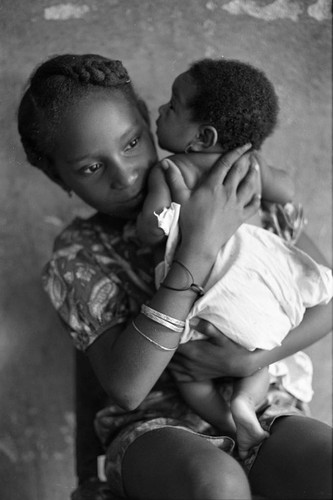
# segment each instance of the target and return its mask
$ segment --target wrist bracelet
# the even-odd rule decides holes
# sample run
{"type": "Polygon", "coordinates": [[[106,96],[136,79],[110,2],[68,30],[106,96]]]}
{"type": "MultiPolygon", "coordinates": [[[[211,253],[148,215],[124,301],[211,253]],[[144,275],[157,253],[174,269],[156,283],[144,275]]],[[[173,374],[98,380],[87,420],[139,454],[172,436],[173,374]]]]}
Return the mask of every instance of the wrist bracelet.
{"type": "Polygon", "coordinates": [[[176,263],[182,267],[188,274],[190,278],[191,282],[187,287],[179,288],[177,288],[167,285],[163,282],[159,285],[162,287],[175,291],[184,291],[191,290],[196,293],[200,296],[204,295],[205,291],[204,291],[203,287],[200,286],[194,283],[194,279],[192,274],[188,268],[181,262],[178,260],[174,259],[172,263],[176,263]]]}
{"type": "Polygon", "coordinates": [[[150,319],[157,323],[161,324],[169,329],[179,333],[183,333],[185,326],[185,321],[179,320],[151,308],[144,304],[141,307],[141,313],[150,319]]]}
{"type": "Polygon", "coordinates": [[[177,350],[178,346],[178,345],[174,347],[170,348],[164,346],[160,344],[148,336],[139,329],[133,319],[132,324],[133,328],[145,339],[149,342],[155,346],[159,349],[163,351],[167,351],[169,352],[177,350]]]}

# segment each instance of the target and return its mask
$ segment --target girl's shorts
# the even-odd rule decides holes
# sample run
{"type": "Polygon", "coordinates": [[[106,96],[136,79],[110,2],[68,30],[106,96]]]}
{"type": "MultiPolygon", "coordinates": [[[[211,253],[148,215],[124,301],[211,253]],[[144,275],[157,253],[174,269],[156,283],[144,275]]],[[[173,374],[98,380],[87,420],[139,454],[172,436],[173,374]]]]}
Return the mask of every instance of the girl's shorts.
{"type": "MultiPolygon", "coordinates": [[[[105,474],[109,487],[113,494],[121,498],[126,498],[123,486],[121,472],[123,459],[128,447],[139,437],[146,433],[156,429],[165,428],[175,428],[184,430],[188,432],[193,433],[207,440],[239,461],[248,474],[256,458],[262,443],[252,449],[245,461],[240,461],[237,452],[237,448],[234,440],[227,436],[212,436],[197,432],[189,427],[188,422],[178,419],[160,417],[146,420],[137,421],[129,424],[118,433],[108,446],[106,450],[105,467],[105,474]]],[[[281,416],[300,415],[304,416],[309,415],[309,411],[306,405],[288,393],[280,386],[273,387],[271,386],[266,400],[257,413],[258,419],[263,429],[269,432],[274,421],[281,416]]],[[[98,420],[98,414],[96,420],[96,429],[98,434],[99,423],[98,420]]],[[[101,415],[105,414],[106,409],[99,413],[101,415]]]]}

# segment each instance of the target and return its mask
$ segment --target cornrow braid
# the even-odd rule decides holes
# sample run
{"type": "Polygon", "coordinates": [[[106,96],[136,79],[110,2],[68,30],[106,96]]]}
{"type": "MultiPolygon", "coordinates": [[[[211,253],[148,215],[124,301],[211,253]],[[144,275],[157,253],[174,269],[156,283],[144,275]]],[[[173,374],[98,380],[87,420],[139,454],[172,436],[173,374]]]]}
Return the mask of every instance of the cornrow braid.
{"type": "Polygon", "coordinates": [[[40,65],[32,74],[28,82],[28,86],[21,100],[18,110],[18,129],[23,147],[29,163],[40,169],[50,178],[61,185],[61,181],[56,173],[45,160],[52,149],[54,133],[64,113],[70,105],[89,93],[99,89],[111,90],[117,92],[121,92],[133,105],[138,106],[147,122],[149,121],[146,107],[136,94],[126,69],[119,60],[112,60],[99,55],[91,54],[78,55],[70,54],[54,56],[40,65]]]}
{"type": "Polygon", "coordinates": [[[83,56],[75,55],[63,55],[55,57],[43,64],[37,69],[31,79],[31,88],[34,92],[34,85],[38,82],[45,80],[54,76],[61,76],[69,78],[82,84],[88,84],[106,87],[117,87],[131,82],[127,71],[119,60],[111,60],[98,55],[88,54],[83,56]]]}

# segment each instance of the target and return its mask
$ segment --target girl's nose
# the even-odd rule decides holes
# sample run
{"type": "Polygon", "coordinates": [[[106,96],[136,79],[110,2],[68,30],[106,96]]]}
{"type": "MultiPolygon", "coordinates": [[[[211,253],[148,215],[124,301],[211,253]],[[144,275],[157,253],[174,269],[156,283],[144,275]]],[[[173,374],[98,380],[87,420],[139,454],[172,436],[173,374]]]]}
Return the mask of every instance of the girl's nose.
{"type": "Polygon", "coordinates": [[[113,172],[111,176],[110,183],[110,185],[112,189],[121,190],[126,189],[132,186],[137,181],[139,174],[137,170],[133,170],[127,169],[123,170],[118,168],[117,172],[113,172]]]}

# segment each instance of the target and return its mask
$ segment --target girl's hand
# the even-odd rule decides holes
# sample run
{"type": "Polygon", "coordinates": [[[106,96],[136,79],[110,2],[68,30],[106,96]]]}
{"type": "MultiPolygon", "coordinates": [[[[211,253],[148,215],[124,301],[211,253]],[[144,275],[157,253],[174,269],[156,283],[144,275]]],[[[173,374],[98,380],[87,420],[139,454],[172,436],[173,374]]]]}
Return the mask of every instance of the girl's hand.
{"type": "Polygon", "coordinates": [[[194,190],[188,190],[180,171],[175,164],[168,160],[162,162],[173,200],[181,204],[180,225],[182,239],[180,244],[184,248],[195,248],[203,250],[215,255],[243,222],[256,213],[260,206],[258,166],[255,157],[250,154],[244,154],[252,146],[248,144],[225,155],[218,160],[194,190]]]}
{"type": "Polygon", "coordinates": [[[197,381],[222,377],[242,377],[250,375],[257,369],[254,366],[257,352],[251,352],[231,340],[225,336],[209,322],[201,320],[197,329],[209,337],[207,340],[203,340],[191,341],[180,346],[169,365],[178,381],[197,381]]]}

